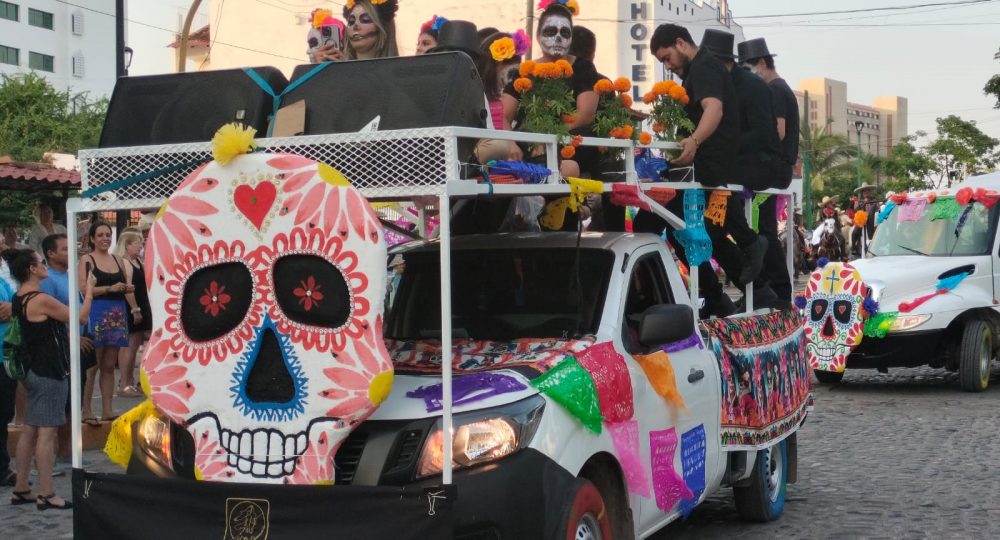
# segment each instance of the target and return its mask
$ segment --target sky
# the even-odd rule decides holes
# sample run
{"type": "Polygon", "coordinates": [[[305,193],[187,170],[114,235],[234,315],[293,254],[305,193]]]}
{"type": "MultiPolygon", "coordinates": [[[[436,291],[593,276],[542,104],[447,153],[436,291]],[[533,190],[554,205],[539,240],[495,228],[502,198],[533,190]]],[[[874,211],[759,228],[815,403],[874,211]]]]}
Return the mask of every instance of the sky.
{"type": "Polygon", "coordinates": [[[995,100],[983,94],[982,88],[991,76],[1000,72],[1000,61],[993,58],[1000,48],[1000,0],[988,0],[976,5],[962,5],[960,0],[730,0],[734,20],[742,25],[747,39],[764,37],[775,58],[777,71],[796,89],[800,80],[823,77],[847,82],[849,101],[869,105],[876,96],[897,95],[908,98],[910,134],[922,130],[935,135],[935,118],[955,114],[966,120],[974,120],[987,135],[1000,139],[1000,110],[993,108],[995,100]],[[853,10],[946,3],[947,4],[892,11],[800,16],[762,17],[771,15],[853,10]]]}

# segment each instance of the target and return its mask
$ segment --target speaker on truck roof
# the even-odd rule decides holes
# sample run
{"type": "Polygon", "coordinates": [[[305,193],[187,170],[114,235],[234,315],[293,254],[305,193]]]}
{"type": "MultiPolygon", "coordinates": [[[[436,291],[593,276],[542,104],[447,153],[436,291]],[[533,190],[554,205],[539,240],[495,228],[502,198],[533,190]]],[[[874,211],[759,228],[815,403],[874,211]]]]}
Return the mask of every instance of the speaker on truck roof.
{"type": "MultiPolygon", "coordinates": [[[[115,86],[100,139],[100,148],[210,141],[218,129],[226,123],[241,122],[257,129],[258,137],[263,137],[267,132],[269,116],[273,114],[273,98],[269,95],[241,69],[224,70],[119,78],[115,86]]],[[[278,93],[282,92],[288,83],[284,75],[274,67],[253,68],[278,93]]]]}

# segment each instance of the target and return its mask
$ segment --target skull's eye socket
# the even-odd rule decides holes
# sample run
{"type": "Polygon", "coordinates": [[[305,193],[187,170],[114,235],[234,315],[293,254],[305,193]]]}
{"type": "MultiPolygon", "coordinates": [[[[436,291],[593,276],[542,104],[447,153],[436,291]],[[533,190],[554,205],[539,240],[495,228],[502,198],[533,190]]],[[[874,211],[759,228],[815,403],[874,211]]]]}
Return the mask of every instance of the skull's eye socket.
{"type": "Polygon", "coordinates": [[[244,319],[251,305],[253,296],[253,281],[250,271],[245,265],[238,263],[225,263],[200,269],[191,275],[186,282],[183,290],[180,321],[184,332],[193,342],[206,342],[222,337],[237,327],[244,319]]]}
{"type": "Polygon", "coordinates": [[[810,317],[813,322],[817,322],[821,320],[825,315],[828,308],[828,301],[825,299],[814,299],[810,313],[810,317]]]}
{"type": "Polygon", "coordinates": [[[327,328],[339,328],[346,323],[351,314],[351,297],[348,284],[341,270],[322,257],[310,255],[291,255],[277,259],[273,269],[273,279],[277,302],[285,316],[292,321],[311,326],[327,328]]]}
{"type": "Polygon", "coordinates": [[[846,300],[838,300],[834,302],[834,317],[840,324],[849,324],[853,313],[853,307],[852,303],[846,300]]]}

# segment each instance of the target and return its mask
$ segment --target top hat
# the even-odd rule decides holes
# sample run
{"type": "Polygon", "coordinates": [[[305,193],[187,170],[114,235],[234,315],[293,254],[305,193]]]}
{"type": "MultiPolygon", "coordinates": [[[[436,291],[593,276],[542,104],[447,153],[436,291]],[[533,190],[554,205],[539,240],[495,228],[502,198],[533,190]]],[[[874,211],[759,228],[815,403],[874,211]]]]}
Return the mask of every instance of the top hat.
{"type": "Polygon", "coordinates": [[[436,53],[454,51],[464,52],[475,60],[480,57],[480,41],[477,26],[472,22],[460,20],[449,20],[441,26],[437,41],[437,46],[427,52],[436,53]]]}
{"type": "Polygon", "coordinates": [[[757,38],[745,41],[738,44],[738,48],[739,62],[742,63],[753,59],[765,57],[772,57],[776,55],[770,53],[764,38],[757,38]]]}
{"type": "Polygon", "coordinates": [[[704,48],[711,54],[716,57],[734,60],[737,58],[733,53],[734,35],[730,33],[715,29],[706,29],[703,35],[701,42],[700,47],[704,48]]]}

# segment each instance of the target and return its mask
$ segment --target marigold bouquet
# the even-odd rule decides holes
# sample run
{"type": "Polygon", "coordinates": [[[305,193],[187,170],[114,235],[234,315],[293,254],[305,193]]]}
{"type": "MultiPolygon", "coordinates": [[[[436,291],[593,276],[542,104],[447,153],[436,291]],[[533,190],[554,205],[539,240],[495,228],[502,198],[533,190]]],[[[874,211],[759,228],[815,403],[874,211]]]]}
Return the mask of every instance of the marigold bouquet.
{"type": "Polygon", "coordinates": [[[653,123],[652,128],[657,138],[662,141],[676,141],[678,129],[687,132],[691,132],[696,128],[688,116],[685,107],[689,102],[689,97],[684,87],[671,80],[657,82],[652,90],[646,94],[643,99],[644,103],[652,106],[651,116],[653,123]]]}
{"type": "MultiPolygon", "coordinates": [[[[639,140],[641,144],[650,144],[651,136],[644,132],[640,133],[634,122],[631,109],[633,102],[628,92],[632,89],[632,82],[624,77],[620,77],[613,82],[608,79],[601,79],[595,85],[593,90],[599,94],[598,106],[595,114],[594,131],[598,136],[622,139],[639,140]]],[[[620,154],[622,150],[618,149],[614,154],[620,154]]]]}
{"type": "Polygon", "coordinates": [[[523,130],[530,132],[557,135],[562,142],[571,141],[561,152],[562,158],[569,159],[576,153],[571,139],[568,124],[576,120],[576,102],[572,90],[563,80],[572,76],[573,72],[571,64],[564,59],[551,63],[537,63],[529,60],[522,63],[519,69],[520,78],[514,80],[514,89],[521,94],[520,107],[524,113],[523,130]]]}

